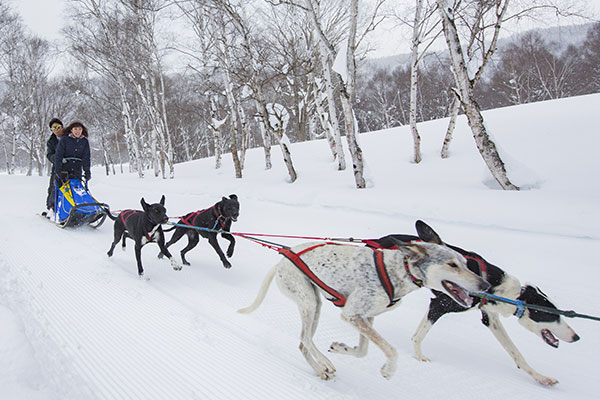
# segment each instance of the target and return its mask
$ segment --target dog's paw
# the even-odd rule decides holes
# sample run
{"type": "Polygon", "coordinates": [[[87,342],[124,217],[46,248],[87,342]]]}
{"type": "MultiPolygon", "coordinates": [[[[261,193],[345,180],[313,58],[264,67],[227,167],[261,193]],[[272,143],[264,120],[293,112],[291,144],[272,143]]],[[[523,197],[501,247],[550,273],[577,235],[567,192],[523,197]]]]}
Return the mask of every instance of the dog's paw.
{"type": "Polygon", "coordinates": [[[431,360],[423,355],[421,354],[415,354],[414,357],[417,360],[423,362],[431,362],[431,360]]]}
{"type": "Polygon", "coordinates": [[[558,380],[540,375],[533,376],[537,382],[545,386],[552,386],[558,383],[558,380]]]}
{"type": "Polygon", "coordinates": [[[231,263],[227,262],[224,262],[224,268],[229,269],[232,267],[231,263]]]}
{"type": "Polygon", "coordinates": [[[331,372],[332,371],[322,371],[318,376],[323,380],[331,380],[335,378],[335,371],[331,372]]]}
{"type": "Polygon", "coordinates": [[[388,362],[382,367],[381,372],[382,376],[386,379],[388,379],[388,380],[392,378],[396,370],[396,364],[394,363],[388,362]]]}
{"type": "Polygon", "coordinates": [[[352,355],[356,357],[363,357],[367,354],[366,348],[361,349],[357,346],[351,346],[344,344],[346,343],[332,342],[328,350],[329,352],[334,353],[352,355]]]}
{"type": "Polygon", "coordinates": [[[162,259],[164,256],[162,252],[159,252],[157,256],[159,259],[162,259]]]}
{"type": "Polygon", "coordinates": [[[334,365],[329,362],[328,361],[325,365],[321,364],[320,363],[321,370],[317,371],[317,375],[323,380],[330,380],[335,378],[335,373],[336,371],[334,365]]]}
{"type": "Polygon", "coordinates": [[[171,259],[171,265],[174,270],[179,271],[182,269],[182,266],[177,263],[174,259],[171,259]]]}
{"type": "Polygon", "coordinates": [[[232,249],[228,249],[226,255],[227,253],[227,257],[230,258],[234,255],[233,254],[234,250],[232,249]]]}

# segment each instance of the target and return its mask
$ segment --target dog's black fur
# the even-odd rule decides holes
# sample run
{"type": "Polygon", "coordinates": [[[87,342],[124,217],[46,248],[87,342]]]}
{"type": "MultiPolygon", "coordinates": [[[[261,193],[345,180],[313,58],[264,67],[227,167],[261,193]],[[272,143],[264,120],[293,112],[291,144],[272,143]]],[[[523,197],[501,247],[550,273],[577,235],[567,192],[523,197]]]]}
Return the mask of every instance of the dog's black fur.
{"type": "MultiPolygon", "coordinates": [[[[226,259],[232,257],[234,251],[235,241],[234,236],[228,233],[222,233],[222,237],[228,240],[229,244],[226,257],[218,243],[216,232],[193,229],[193,227],[197,227],[206,228],[212,230],[220,230],[230,232],[232,222],[235,222],[239,216],[239,203],[237,195],[233,194],[228,198],[224,197],[213,206],[204,210],[188,213],[178,221],[178,225],[187,225],[191,228],[176,226],[172,237],[165,245],[167,248],[181,239],[184,235],[188,235],[188,244],[180,253],[183,264],[190,265],[184,255],[195,247],[199,242],[199,236],[206,238],[217,253],[225,268],[231,268],[231,263],[226,259]]],[[[162,258],[162,253],[159,253],[158,257],[162,258]]],[[[172,228],[165,231],[172,230],[172,228]]]]}
{"type": "Polygon", "coordinates": [[[132,238],[135,242],[135,252],[137,263],[139,277],[143,276],[144,272],[141,260],[141,248],[147,243],[152,242],[156,242],[160,248],[161,252],[169,258],[174,269],[179,270],[182,268],[176,265],[175,261],[165,245],[164,236],[161,224],[168,222],[168,217],[164,206],[165,200],[164,194],[159,203],[149,204],[142,197],[141,202],[143,210],[124,210],[116,217],[108,214],[110,218],[114,220],[114,239],[107,254],[111,257],[117,243],[122,239],[122,246],[124,250],[126,246],[126,238],[132,238]]]}
{"type": "MultiPolygon", "coordinates": [[[[487,280],[491,286],[487,293],[494,294],[494,290],[502,284],[507,274],[500,268],[490,263],[478,254],[446,243],[445,245],[458,252],[466,258],[468,269],[487,280]],[[486,272],[484,277],[482,268],[486,272]]],[[[482,299],[474,296],[472,306],[467,308],[460,306],[445,294],[435,290],[431,290],[436,297],[431,298],[427,316],[432,325],[443,316],[448,313],[461,312],[466,311],[479,305],[482,299]]],[[[515,300],[520,300],[529,304],[542,306],[557,309],[538,289],[530,285],[522,286],[521,295],[515,300]]],[[[389,248],[397,245],[397,241],[408,243],[421,240],[428,241],[422,237],[402,234],[391,234],[375,240],[380,245],[385,248],[389,248]]],[[[541,311],[530,310],[531,319],[537,322],[554,322],[560,319],[559,315],[541,311]]],[[[482,309],[482,322],[485,326],[489,326],[488,321],[488,317],[482,309]]],[[[486,300],[492,303],[496,303],[492,300],[486,300]]],[[[554,347],[558,347],[553,344],[547,343],[554,347]]]]}
{"type": "MultiPolygon", "coordinates": [[[[537,381],[545,385],[554,385],[558,380],[541,375],[528,365],[524,358],[509,338],[500,321],[499,315],[510,316],[512,312],[519,317],[519,324],[541,338],[549,345],[557,348],[560,339],[571,343],[581,339],[557,313],[542,311],[526,308],[522,315],[517,315],[515,311],[516,307],[491,300],[483,300],[478,297],[472,297],[473,301],[471,306],[466,308],[460,306],[447,295],[436,290],[432,290],[435,297],[431,299],[427,313],[413,336],[413,342],[416,358],[423,361],[429,360],[421,354],[421,342],[429,330],[438,319],[449,313],[463,312],[478,306],[482,315],[482,323],[489,329],[504,348],[512,357],[518,368],[522,369],[529,374],[537,381]]],[[[398,241],[406,243],[417,241],[433,242],[445,245],[465,256],[469,270],[485,279],[491,286],[488,293],[522,301],[528,304],[546,307],[557,311],[556,307],[540,289],[529,284],[521,285],[515,277],[510,275],[500,268],[492,264],[476,253],[451,245],[435,241],[428,225],[417,223],[418,236],[399,234],[388,235],[375,240],[366,241],[367,246],[375,247],[392,248],[397,245],[398,241]]]]}

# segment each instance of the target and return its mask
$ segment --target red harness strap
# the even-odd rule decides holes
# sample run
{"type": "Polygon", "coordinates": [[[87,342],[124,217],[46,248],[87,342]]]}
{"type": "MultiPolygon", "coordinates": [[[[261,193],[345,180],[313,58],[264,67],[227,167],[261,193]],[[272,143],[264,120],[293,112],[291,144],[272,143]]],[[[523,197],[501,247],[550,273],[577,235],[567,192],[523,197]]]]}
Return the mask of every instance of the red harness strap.
{"type": "Polygon", "coordinates": [[[123,210],[119,215],[120,218],[124,225],[126,225],[126,223],[130,216],[131,216],[141,211],[137,210],[123,210]]]}
{"type": "MultiPolygon", "coordinates": [[[[137,210],[123,210],[119,215],[120,218],[123,223],[124,226],[126,226],[126,223],[130,216],[143,211],[137,210]]],[[[152,238],[146,230],[144,228],[144,234],[149,242],[152,242],[152,238]]]]}
{"type": "Polygon", "coordinates": [[[394,288],[384,263],[383,251],[373,248],[373,252],[375,264],[378,276],[381,283],[389,298],[390,302],[387,307],[394,305],[399,299],[394,300],[394,288]]]}
{"type": "MultiPolygon", "coordinates": [[[[342,244],[329,242],[315,245],[296,253],[287,248],[278,248],[277,251],[289,260],[314,282],[318,286],[333,298],[329,300],[335,305],[342,308],[346,302],[346,297],[320,280],[308,266],[300,257],[303,254],[325,245],[332,244],[340,245],[342,244]]],[[[383,252],[376,249],[372,249],[377,273],[380,281],[384,289],[390,300],[389,307],[395,304],[399,300],[394,300],[394,288],[384,263],[383,252]]]]}
{"type": "Polygon", "coordinates": [[[195,226],[195,221],[198,216],[212,209],[216,218],[215,223],[212,229],[214,230],[216,228],[217,224],[221,226],[221,229],[225,229],[225,223],[221,220],[225,218],[219,213],[219,212],[215,206],[213,206],[206,209],[193,212],[189,214],[184,218],[182,217],[180,221],[189,226],[195,226]]]}
{"type": "MultiPolygon", "coordinates": [[[[466,255],[463,256],[468,260],[472,260],[478,263],[480,269],[480,273],[482,278],[487,281],[487,270],[486,263],[480,258],[472,256],[466,255]]],[[[486,299],[485,297],[481,299],[479,307],[484,306],[487,302],[487,297],[486,299]]]]}
{"type": "Polygon", "coordinates": [[[303,254],[316,248],[326,245],[327,243],[322,243],[303,250],[301,252],[295,253],[291,250],[287,248],[281,248],[277,251],[289,260],[305,274],[317,285],[323,290],[333,297],[333,299],[329,299],[335,305],[342,308],[346,302],[346,297],[327,285],[317,277],[300,257],[303,254]]]}

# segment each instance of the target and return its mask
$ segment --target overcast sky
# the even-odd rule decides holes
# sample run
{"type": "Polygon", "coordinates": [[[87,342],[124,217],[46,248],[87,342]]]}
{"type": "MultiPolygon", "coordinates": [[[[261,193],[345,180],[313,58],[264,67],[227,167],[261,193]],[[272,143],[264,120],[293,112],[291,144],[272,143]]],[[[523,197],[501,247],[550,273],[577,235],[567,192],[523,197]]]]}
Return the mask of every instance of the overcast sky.
{"type": "MultiPolygon", "coordinates": [[[[26,25],[30,28],[32,32],[52,42],[57,41],[60,37],[60,30],[63,26],[66,15],[64,9],[69,0],[9,0],[13,6],[21,15],[26,25]]],[[[379,34],[381,38],[378,42],[380,49],[369,56],[371,57],[379,57],[409,52],[409,38],[398,37],[388,30],[382,29],[379,34]]],[[[589,12],[588,17],[594,15],[600,19],[600,0],[579,0],[588,7],[589,12]]],[[[556,21],[547,21],[542,27],[549,27],[554,25],[558,22],[556,21]]],[[[399,4],[404,1],[393,0],[399,4]]],[[[512,29],[507,26],[507,33],[512,29]]],[[[582,23],[586,21],[578,21],[582,23]]]]}

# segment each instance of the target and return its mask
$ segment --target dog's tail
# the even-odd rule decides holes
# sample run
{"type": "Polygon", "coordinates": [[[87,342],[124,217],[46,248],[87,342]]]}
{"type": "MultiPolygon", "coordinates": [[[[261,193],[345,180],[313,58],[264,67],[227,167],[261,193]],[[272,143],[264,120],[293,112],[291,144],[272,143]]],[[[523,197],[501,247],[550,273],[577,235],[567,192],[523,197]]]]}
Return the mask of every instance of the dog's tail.
{"type": "Polygon", "coordinates": [[[264,299],[277,270],[277,264],[268,272],[263,281],[260,288],[258,293],[253,303],[248,307],[237,310],[237,312],[245,314],[250,313],[257,309],[260,305],[264,299]]]}
{"type": "Polygon", "coordinates": [[[106,215],[112,220],[114,221],[118,218],[111,213],[113,212],[109,210],[111,209],[106,209],[108,210],[104,210],[106,215]]]}

